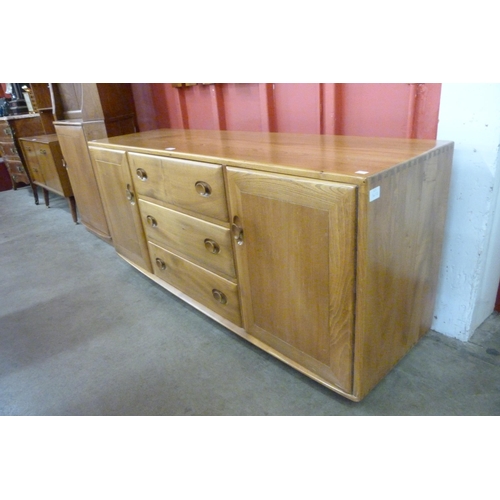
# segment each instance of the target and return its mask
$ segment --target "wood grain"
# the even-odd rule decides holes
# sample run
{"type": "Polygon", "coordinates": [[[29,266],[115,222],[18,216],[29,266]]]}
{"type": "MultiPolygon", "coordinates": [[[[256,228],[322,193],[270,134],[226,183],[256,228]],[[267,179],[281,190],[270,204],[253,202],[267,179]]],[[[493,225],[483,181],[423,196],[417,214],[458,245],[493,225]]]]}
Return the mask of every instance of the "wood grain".
{"type": "Polygon", "coordinates": [[[160,278],[230,321],[236,325],[241,326],[241,320],[237,285],[215,274],[148,241],[149,248],[154,270],[154,274],[160,278]],[[213,293],[214,289],[222,292],[228,300],[223,304],[215,299],[213,293]],[[158,258],[164,265],[163,270],[157,262],[158,258]]]}
{"type": "Polygon", "coordinates": [[[113,151],[90,147],[89,149],[101,195],[106,216],[109,226],[113,244],[117,252],[123,255],[148,271],[152,270],[149,254],[143,228],[141,222],[136,194],[134,193],[132,180],[125,152],[113,151]]]}
{"type": "Polygon", "coordinates": [[[54,122],[61,149],[67,168],[68,173],[78,207],[81,221],[87,229],[103,239],[109,242],[111,237],[94,171],[87,144],[89,135],[93,135],[99,130],[103,131],[102,124],[86,124],[79,122],[66,122],[54,122]]]}
{"type": "Polygon", "coordinates": [[[229,168],[227,172],[230,197],[231,217],[238,217],[243,229],[243,244],[235,246],[245,330],[287,356],[318,372],[325,378],[336,383],[344,390],[349,391],[352,385],[352,353],[353,337],[355,220],[356,210],[356,186],[262,174],[229,168]]]}
{"type": "Polygon", "coordinates": [[[227,279],[234,280],[236,276],[232,250],[231,238],[229,229],[144,200],[139,198],[139,205],[142,222],[146,232],[148,240],[155,242],[164,248],[169,249],[194,262],[214,272],[222,275],[227,279]],[[216,243],[218,247],[217,254],[207,250],[205,243],[207,239],[216,243]],[[154,227],[148,223],[148,217],[153,217],[156,222],[154,227]]]}
{"type": "Polygon", "coordinates": [[[199,162],[172,159],[149,155],[142,155],[131,153],[129,158],[136,191],[141,196],[145,196],[156,199],[183,210],[220,221],[228,221],[226,196],[223,175],[221,166],[199,162]],[[207,196],[203,196],[198,193],[195,186],[198,181],[204,182],[210,186],[212,192],[207,196]],[[136,174],[138,169],[142,169],[148,177],[142,181],[136,174]]]}
{"type": "Polygon", "coordinates": [[[431,327],[440,264],[450,178],[452,149],[447,148],[399,166],[372,179],[360,197],[356,323],[355,394],[362,399],[431,327]],[[380,187],[380,198],[369,202],[369,190],[380,187]]]}
{"type": "Polygon", "coordinates": [[[271,133],[226,131],[162,129],[125,136],[105,139],[99,142],[110,147],[126,148],[131,151],[146,152],[195,160],[215,162],[230,166],[242,166],[271,172],[291,174],[337,181],[346,181],[361,184],[367,178],[445,144],[445,141],[358,137],[305,134],[271,133]],[[167,151],[166,148],[175,148],[175,151],[167,151]]]}

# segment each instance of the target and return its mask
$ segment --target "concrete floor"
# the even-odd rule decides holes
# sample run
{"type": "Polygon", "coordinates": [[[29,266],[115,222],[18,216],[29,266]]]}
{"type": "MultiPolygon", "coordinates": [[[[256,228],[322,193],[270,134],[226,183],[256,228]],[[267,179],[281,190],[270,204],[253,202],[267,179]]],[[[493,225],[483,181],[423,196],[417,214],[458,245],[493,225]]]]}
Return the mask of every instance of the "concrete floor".
{"type": "Polygon", "coordinates": [[[228,331],[156,285],[115,255],[113,248],[73,222],[65,199],[51,195],[51,208],[34,204],[30,189],[0,192],[0,415],[345,415],[500,415],[500,316],[494,313],[466,344],[433,332],[429,333],[361,403],[350,402],[302,375],[228,331]]]}

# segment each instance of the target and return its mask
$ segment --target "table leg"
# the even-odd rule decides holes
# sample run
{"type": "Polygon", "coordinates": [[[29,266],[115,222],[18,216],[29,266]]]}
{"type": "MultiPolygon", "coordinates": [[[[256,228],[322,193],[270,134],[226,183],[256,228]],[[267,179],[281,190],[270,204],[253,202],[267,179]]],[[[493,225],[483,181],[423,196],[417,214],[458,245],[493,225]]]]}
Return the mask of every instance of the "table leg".
{"type": "Polygon", "coordinates": [[[78,224],[77,210],[76,206],[76,202],[74,196],[71,196],[67,198],[68,202],[71,212],[71,214],[76,225],[77,224],[78,224]]]}

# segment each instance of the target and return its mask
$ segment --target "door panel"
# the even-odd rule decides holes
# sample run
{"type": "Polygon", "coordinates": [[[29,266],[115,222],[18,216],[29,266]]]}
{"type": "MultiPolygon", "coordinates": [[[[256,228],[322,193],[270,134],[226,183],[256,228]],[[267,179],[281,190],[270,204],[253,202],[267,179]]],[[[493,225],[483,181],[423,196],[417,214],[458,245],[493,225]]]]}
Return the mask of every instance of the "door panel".
{"type": "Polygon", "coordinates": [[[58,125],[56,122],[55,127],[64,159],[67,166],[67,170],[82,222],[90,230],[105,239],[110,239],[109,228],[104,211],[101,197],[93,169],[87,144],[87,138],[81,125],[58,125]]]}
{"type": "Polygon", "coordinates": [[[103,149],[88,147],[93,161],[97,179],[104,205],[104,208],[109,225],[113,244],[117,252],[147,271],[152,272],[150,260],[144,233],[141,222],[137,199],[134,190],[126,154],[122,151],[109,151],[103,149]]]}
{"type": "Polygon", "coordinates": [[[355,218],[356,212],[356,186],[252,172],[228,167],[227,172],[230,197],[230,209],[235,240],[235,250],[240,288],[244,326],[247,331],[294,361],[321,374],[326,379],[348,391],[352,389],[352,379],[354,287],[355,218]]]}

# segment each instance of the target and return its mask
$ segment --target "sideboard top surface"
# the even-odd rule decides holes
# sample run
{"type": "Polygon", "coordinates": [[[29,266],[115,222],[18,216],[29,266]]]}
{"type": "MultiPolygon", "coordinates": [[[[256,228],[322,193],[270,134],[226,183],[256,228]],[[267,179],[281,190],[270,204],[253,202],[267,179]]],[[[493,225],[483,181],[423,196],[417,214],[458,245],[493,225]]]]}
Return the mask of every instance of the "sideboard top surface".
{"type": "Polygon", "coordinates": [[[453,142],[432,140],[325,135],[204,130],[161,129],[91,141],[90,145],[174,157],[221,163],[228,165],[247,166],[255,169],[302,175],[318,178],[349,180],[355,183],[361,183],[367,178],[445,146],[452,146],[453,142]]]}

